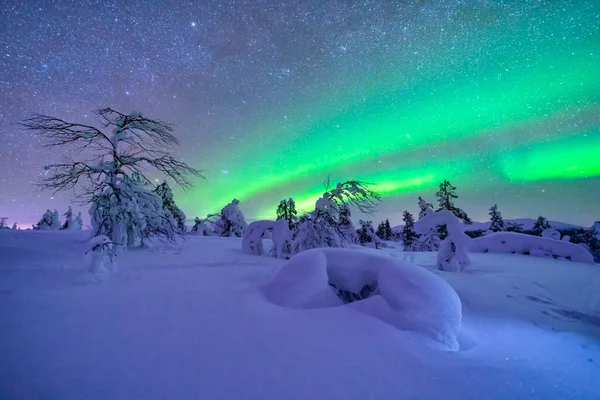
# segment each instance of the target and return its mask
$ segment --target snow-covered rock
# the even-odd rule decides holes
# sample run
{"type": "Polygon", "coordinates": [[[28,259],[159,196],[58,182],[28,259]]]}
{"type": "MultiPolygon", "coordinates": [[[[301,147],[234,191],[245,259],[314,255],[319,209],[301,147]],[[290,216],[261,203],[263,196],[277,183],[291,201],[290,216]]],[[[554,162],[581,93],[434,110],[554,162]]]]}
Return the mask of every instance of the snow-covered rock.
{"type": "Polygon", "coordinates": [[[542,257],[564,258],[573,261],[585,263],[593,263],[593,257],[585,248],[569,242],[542,237],[535,236],[511,232],[498,232],[492,234],[477,238],[471,240],[469,251],[477,253],[511,253],[528,254],[533,256],[542,257]]]}
{"type": "Polygon", "coordinates": [[[461,301],[452,287],[439,277],[417,266],[388,257],[346,249],[325,248],[305,251],[293,257],[263,289],[268,300],[283,307],[296,308],[319,308],[337,306],[342,306],[343,302],[335,295],[331,287],[357,294],[361,292],[367,284],[376,288],[368,299],[364,300],[369,305],[352,303],[348,306],[385,322],[401,330],[417,332],[429,338],[445,349],[458,350],[457,334],[460,327],[462,312],[461,301]],[[373,299],[379,295],[382,299],[373,299]]]}

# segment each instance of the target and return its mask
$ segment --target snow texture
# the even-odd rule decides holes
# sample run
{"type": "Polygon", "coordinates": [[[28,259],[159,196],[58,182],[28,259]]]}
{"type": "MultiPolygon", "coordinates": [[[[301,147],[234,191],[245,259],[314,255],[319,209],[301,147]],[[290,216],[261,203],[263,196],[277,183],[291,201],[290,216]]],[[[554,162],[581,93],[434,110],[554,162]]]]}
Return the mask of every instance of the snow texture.
{"type": "Polygon", "coordinates": [[[480,253],[511,253],[526,254],[538,257],[557,258],[561,258],[573,261],[592,264],[594,263],[592,255],[584,248],[575,244],[564,241],[542,237],[510,232],[497,232],[478,238],[472,239],[470,244],[469,251],[480,253]]]}
{"type": "Polygon", "coordinates": [[[379,299],[373,300],[373,296],[366,300],[367,304],[356,304],[351,307],[383,321],[399,329],[417,332],[426,336],[448,350],[458,350],[457,336],[461,320],[461,302],[454,289],[438,276],[413,265],[381,255],[360,253],[354,249],[312,249],[294,256],[279,272],[272,282],[264,287],[264,293],[269,300],[278,305],[290,308],[320,308],[341,305],[329,285],[358,294],[367,285],[377,284],[379,299]]]}

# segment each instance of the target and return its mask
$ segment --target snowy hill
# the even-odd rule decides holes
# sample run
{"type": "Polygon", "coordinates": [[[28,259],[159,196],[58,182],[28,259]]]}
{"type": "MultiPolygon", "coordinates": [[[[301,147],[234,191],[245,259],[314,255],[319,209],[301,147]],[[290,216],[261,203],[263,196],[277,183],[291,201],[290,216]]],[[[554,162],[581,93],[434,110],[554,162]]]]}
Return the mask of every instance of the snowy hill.
{"type": "Polygon", "coordinates": [[[474,399],[592,399],[600,390],[600,266],[517,255],[472,254],[473,263],[465,273],[448,273],[435,269],[435,253],[403,253],[395,249],[378,250],[359,248],[354,251],[389,255],[441,276],[456,290],[462,303],[463,320],[459,336],[460,352],[444,352],[425,346],[420,336],[399,329],[366,314],[353,312],[352,305],[307,309],[288,309],[270,302],[262,291],[287,261],[243,254],[239,238],[191,237],[179,245],[127,252],[118,258],[119,272],[106,282],[96,283],[89,278],[84,253],[89,247],[84,233],[73,232],[0,230],[0,398],[36,398],[87,399],[115,398],[240,399],[474,399]]]}

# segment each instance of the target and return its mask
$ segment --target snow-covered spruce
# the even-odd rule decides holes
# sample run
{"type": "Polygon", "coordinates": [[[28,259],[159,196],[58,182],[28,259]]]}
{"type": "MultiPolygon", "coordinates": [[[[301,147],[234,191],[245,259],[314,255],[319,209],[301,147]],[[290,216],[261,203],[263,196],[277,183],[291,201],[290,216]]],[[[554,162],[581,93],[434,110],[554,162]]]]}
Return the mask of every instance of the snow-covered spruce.
{"type": "Polygon", "coordinates": [[[468,250],[475,253],[513,253],[530,255],[539,257],[562,258],[573,261],[585,263],[593,263],[593,257],[586,249],[578,245],[564,241],[512,232],[497,232],[478,238],[472,239],[468,250]]]}
{"type": "Polygon", "coordinates": [[[434,346],[447,350],[458,350],[459,346],[457,339],[462,317],[462,308],[460,299],[452,287],[441,278],[419,267],[388,257],[346,249],[311,249],[295,256],[281,268],[273,280],[262,288],[268,300],[282,307],[307,309],[340,306],[344,304],[344,298],[363,298],[346,306],[383,321],[401,330],[414,331],[431,339],[434,346]],[[338,297],[336,293],[344,294],[338,297]]]}
{"type": "Polygon", "coordinates": [[[186,217],[184,213],[175,203],[172,191],[166,180],[154,189],[154,192],[161,198],[164,209],[169,211],[173,217],[179,230],[182,232],[186,231],[185,223],[186,217]]]}
{"type": "Polygon", "coordinates": [[[42,218],[34,227],[35,230],[50,230],[54,229],[58,225],[56,224],[60,225],[57,219],[58,218],[58,214],[56,211],[56,215],[50,210],[48,209],[44,214],[42,218]]]}
{"type": "Polygon", "coordinates": [[[506,227],[500,211],[498,211],[498,207],[496,203],[490,208],[489,212],[491,223],[489,229],[489,230],[493,232],[504,231],[506,230],[506,227]]]}
{"type": "Polygon", "coordinates": [[[266,233],[270,231],[273,243],[273,247],[271,251],[272,255],[277,258],[289,258],[291,251],[291,236],[288,224],[288,220],[284,219],[280,219],[275,221],[264,220],[251,222],[245,229],[242,240],[242,249],[246,254],[263,255],[264,251],[262,240],[266,233]]]}
{"type": "Polygon", "coordinates": [[[428,234],[439,226],[445,226],[447,231],[447,236],[440,244],[437,256],[437,265],[441,270],[454,271],[460,271],[470,264],[470,260],[468,256],[468,251],[471,239],[469,236],[464,233],[462,224],[453,212],[446,210],[442,210],[428,215],[416,222],[415,226],[417,233],[424,235],[428,234]]]}
{"type": "Polygon", "coordinates": [[[381,238],[377,235],[373,226],[372,221],[368,221],[360,220],[359,222],[361,226],[358,231],[358,239],[360,244],[367,247],[372,247],[377,248],[382,242],[381,238]]]}
{"type": "Polygon", "coordinates": [[[247,226],[244,215],[239,208],[239,200],[233,198],[232,202],[225,206],[222,210],[220,219],[217,220],[214,226],[214,234],[218,236],[227,237],[235,236],[236,237],[242,237],[243,233],[247,226]]]}

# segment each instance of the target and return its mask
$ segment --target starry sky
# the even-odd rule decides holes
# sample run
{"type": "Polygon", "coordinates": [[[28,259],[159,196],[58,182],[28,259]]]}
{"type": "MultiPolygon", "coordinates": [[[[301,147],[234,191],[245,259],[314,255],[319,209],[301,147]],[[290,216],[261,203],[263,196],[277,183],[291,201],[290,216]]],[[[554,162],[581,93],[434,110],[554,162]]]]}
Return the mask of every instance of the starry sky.
{"type": "Polygon", "coordinates": [[[31,184],[44,175],[43,165],[61,160],[69,150],[43,150],[40,139],[19,129],[17,122],[35,112],[84,123],[95,123],[93,110],[109,106],[124,112],[136,111],[174,123],[181,142],[180,157],[206,174],[191,191],[175,190],[176,201],[190,218],[216,212],[236,196],[248,220],[273,217],[279,200],[293,196],[301,210],[312,210],[326,180],[359,179],[374,183],[385,199],[372,219],[388,218],[399,224],[404,208],[416,213],[418,195],[433,203],[438,183],[447,178],[458,188],[458,204],[475,220],[486,220],[489,207],[496,202],[505,217],[535,217],[542,214],[550,219],[587,225],[600,218],[600,4],[597,0],[433,1],[240,1],[5,1],[0,4],[0,214],[23,226],[36,222],[47,208],[66,210],[71,195],[41,192],[31,184]]]}

